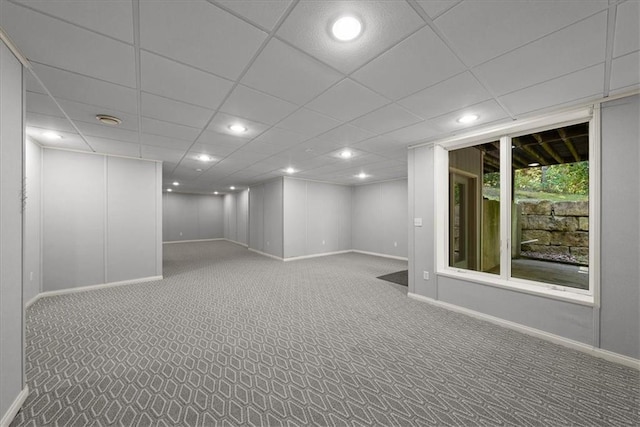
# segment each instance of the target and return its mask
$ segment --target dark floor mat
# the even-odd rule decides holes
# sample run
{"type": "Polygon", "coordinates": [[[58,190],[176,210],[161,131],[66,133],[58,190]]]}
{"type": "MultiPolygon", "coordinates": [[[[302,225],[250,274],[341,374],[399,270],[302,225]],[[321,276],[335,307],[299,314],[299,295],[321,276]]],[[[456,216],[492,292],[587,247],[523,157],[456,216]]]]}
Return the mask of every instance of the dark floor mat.
{"type": "Polygon", "coordinates": [[[408,286],[408,269],[384,275],[377,277],[377,278],[404,286],[408,286]]]}

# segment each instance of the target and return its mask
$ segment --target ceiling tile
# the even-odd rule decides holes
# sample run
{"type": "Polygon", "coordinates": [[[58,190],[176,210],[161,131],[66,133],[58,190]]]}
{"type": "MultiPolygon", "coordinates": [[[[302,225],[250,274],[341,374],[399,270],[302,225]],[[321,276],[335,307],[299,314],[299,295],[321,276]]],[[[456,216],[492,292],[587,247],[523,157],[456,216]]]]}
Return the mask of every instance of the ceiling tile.
{"type": "Polygon", "coordinates": [[[140,4],[140,33],[141,47],[232,80],[237,78],[266,38],[266,33],[205,1],[174,2],[143,0],[140,4]]]}
{"type": "Polygon", "coordinates": [[[390,102],[390,101],[359,84],[350,79],[345,79],[306,105],[308,108],[339,120],[348,121],[374,110],[390,102]]]}
{"type": "Polygon", "coordinates": [[[640,2],[636,1],[627,1],[617,6],[615,31],[614,40],[613,57],[615,58],[640,49],[640,2]]]}
{"type": "Polygon", "coordinates": [[[374,136],[374,134],[364,129],[347,124],[345,124],[321,135],[309,141],[313,143],[316,147],[320,144],[329,147],[345,147],[350,146],[358,142],[374,136]]]}
{"type": "Polygon", "coordinates": [[[27,71],[23,73],[24,77],[24,82],[25,90],[29,92],[39,93],[42,94],[46,94],[45,90],[32,74],[31,72],[27,71]]]}
{"type": "Polygon", "coordinates": [[[465,67],[434,32],[430,28],[426,27],[392,48],[353,74],[352,78],[391,99],[399,99],[446,79],[465,70],[465,67]]]}
{"type": "Polygon", "coordinates": [[[423,119],[413,114],[396,104],[391,104],[372,112],[351,122],[351,124],[369,131],[376,133],[385,133],[414,124],[423,120],[423,119]]]}
{"type": "Polygon", "coordinates": [[[430,121],[425,121],[389,133],[384,136],[389,138],[394,141],[405,144],[415,143],[431,139],[442,132],[435,124],[430,121]]]}
{"type": "Polygon", "coordinates": [[[636,52],[614,59],[611,66],[611,72],[610,89],[613,91],[627,88],[630,89],[637,87],[640,83],[640,51],[636,51],[636,52]]]}
{"type": "Polygon", "coordinates": [[[80,136],[80,135],[74,132],[57,131],[63,138],[52,141],[41,135],[49,129],[27,126],[26,129],[26,135],[41,145],[47,147],[69,149],[84,151],[91,151],[91,149],[80,136]]]}
{"type": "Polygon", "coordinates": [[[238,85],[220,109],[222,112],[233,115],[268,124],[274,124],[290,114],[299,107],[291,103],[257,91],[241,85],[238,85]]]}
{"type": "Polygon", "coordinates": [[[204,127],[209,119],[212,115],[213,111],[208,109],[161,97],[147,93],[142,93],[141,97],[142,109],[142,114],[148,117],[192,127],[204,127]]]}
{"type": "Polygon", "coordinates": [[[278,147],[282,150],[298,144],[305,140],[306,138],[296,133],[282,129],[276,128],[271,128],[253,140],[252,142],[256,142],[261,144],[274,146],[278,147]]]}
{"type": "Polygon", "coordinates": [[[162,136],[157,135],[153,135],[142,133],[140,137],[142,144],[151,146],[167,148],[179,150],[185,150],[192,144],[191,142],[173,138],[169,138],[162,136]]]}
{"type": "Polygon", "coordinates": [[[137,114],[137,98],[136,91],[133,89],[53,68],[37,64],[33,64],[33,68],[35,72],[56,99],[63,99],[75,101],[96,106],[100,106],[133,114],[137,114]]]}
{"type": "Polygon", "coordinates": [[[497,95],[501,95],[558,77],[596,64],[605,60],[605,48],[607,17],[606,13],[601,13],[502,56],[475,68],[476,75],[490,87],[497,95]]]}
{"type": "Polygon", "coordinates": [[[33,0],[18,0],[17,3],[21,4],[75,24],[129,43],[133,45],[133,8],[131,0],[108,1],[96,1],[58,0],[53,1],[33,0]]]}
{"type": "Polygon", "coordinates": [[[250,139],[255,137],[269,128],[269,126],[264,124],[249,120],[245,118],[233,115],[218,112],[207,128],[208,130],[223,134],[229,135],[235,138],[250,139]],[[236,123],[246,127],[247,131],[241,134],[235,133],[229,129],[229,126],[236,123]]]}
{"type": "Polygon", "coordinates": [[[42,14],[8,2],[2,2],[3,12],[0,18],[0,25],[8,34],[29,60],[47,64],[56,67],[135,88],[135,81],[134,50],[132,46],[80,28],[42,14]]]}
{"type": "Polygon", "coordinates": [[[142,51],[141,56],[141,85],[143,90],[152,93],[169,98],[214,109],[218,107],[233,85],[231,81],[213,75],[167,59],[154,54],[142,51]]]}
{"type": "Polygon", "coordinates": [[[303,104],[309,101],[343,77],[343,75],[309,56],[297,50],[274,38],[269,43],[261,53],[243,78],[242,83],[259,90],[297,104],[303,104]]]}
{"type": "Polygon", "coordinates": [[[280,152],[284,150],[281,146],[262,143],[256,140],[255,140],[246,144],[239,149],[238,152],[243,152],[248,151],[268,155],[272,155],[280,152]]]}
{"type": "Polygon", "coordinates": [[[140,156],[140,145],[138,144],[131,143],[96,137],[87,137],[88,140],[97,153],[107,154],[139,158],[140,156]]]}
{"type": "Polygon", "coordinates": [[[83,135],[106,138],[131,143],[138,143],[138,132],[119,128],[112,126],[99,124],[96,119],[96,123],[76,122],[75,124],[83,135]]]}
{"type": "Polygon", "coordinates": [[[431,125],[440,130],[441,134],[446,135],[450,134],[454,132],[466,131],[470,129],[482,126],[505,119],[511,120],[504,110],[496,101],[492,99],[459,110],[436,118],[431,120],[431,125]],[[463,116],[470,114],[479,115],[479,119],[471,125],[458,123],[458,119],[463,116]]]}
{"type": "Polygon", "coordinates": [[[276,35],[346,74],[351,72],[425,24],[418,14],[405,1],[380,1],[374,2],[352,1],[330,1],[302,1],[298,3],[278,31],[276,35]],[[331,22],[344,13],[361,17],[364,32],[356,39],[347,43],[336,40],[330,33],[331,22]]]}
{"type": "Polygon", "coordinates": [[[249,20],[263,27],[268,30],[272,30],[278,20],[283,14],[291,3],[291,0],[216,0],[217,3],[231,10],[249,20]]]}
{"type": "Polygon", "coordinates": [[[76,133],[76,131],[66,118],[40,114],[31,112],[26,112],[26,125],[32,127],[41,128],[45,130],[51,130],[69,132],[76,133]]]}
{"type": "Polygon", "coordinates": [[[301,108],[277,124],[277,127],[293,131],[310,138],[318,135],[329,130],[339,126],[342,122],[305,108],[301,108]]]}
{"type": "MultiPolygon", "coordinates": [[[[518,1],[484,0],[462,2],[435,20],[435,24],[444,34],[468,66],[474,66],[514,49],[583,19],[599,11],[606,9],[608,5],[607,0],[576,1],[572,0],[557,0],[544,2],[544,6],[539,1],[518,1]]],[[[573,47],[579,47],[579,41],[573,47]]]]}
{"type": "Polygon", "coordinates": [[[165,136],[170,138],[179,139],[192,142],[197,138],[201,131],[201,129],[176,124],[144,117],[142,117],[142,132],[149,134],[165,136]]]}
{"type": "Polygon", "coordinates": [[[39,93],[26,92],[26,111],[29,112],[41,114],[58,117],[64,117],[64,115],[60,109],[55,103],[48,95],[39,93]]]}
{"type": "Polygon", "coordinates": [[[437,84],[399,101],[398,103],[419,116],[426,119],[432,118],[490,98],[489,94],[473,76],[470,72],[465,72],[443,82],[437,84]]]}
{"type": "Polygon", "coordinates": [[[216,158],[222,158],[226,157],[237,150],[246,144],[237,145],[223,144],[210,144],[194,143],[190,150],[198,153],[210,155],[216,158]]]}
{"type": "Polygon", "coordinates": [[[602,96],[604,76],[604,63],[551,80],[519,91],[513,92],[500,98],[500,100],[510,112],[517,115],[564,104],[573,101],[598,95],[602,96]]]}
{"type": "Polygon", "coordinates": [[[184,154],[184,150],[179,150],[161,147],[145,145],[141,145],[141,153],[143,158],[148,159],[159,160],[168,162],[177,163],[181,159],[184,154]]]}
{"type": "Polygon", "coordinates": [[[434,19],[455,5],[461,2],[463,0],[417,0],[417,2],[430,18],[434,19]]]}

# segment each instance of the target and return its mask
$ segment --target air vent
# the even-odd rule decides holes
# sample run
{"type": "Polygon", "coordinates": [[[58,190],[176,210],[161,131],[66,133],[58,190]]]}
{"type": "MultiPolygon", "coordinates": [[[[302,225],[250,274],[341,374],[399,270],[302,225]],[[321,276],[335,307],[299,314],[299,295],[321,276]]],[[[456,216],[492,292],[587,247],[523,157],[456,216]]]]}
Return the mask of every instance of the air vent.
{"type": "Polygon", "coordinates": [[[100,115],[96,115],[96,119],[102,123],[103,124],[114,126],[120,125],[122,123],[121,119],[118,118],[113,116],[98,114],[100,115]]]}

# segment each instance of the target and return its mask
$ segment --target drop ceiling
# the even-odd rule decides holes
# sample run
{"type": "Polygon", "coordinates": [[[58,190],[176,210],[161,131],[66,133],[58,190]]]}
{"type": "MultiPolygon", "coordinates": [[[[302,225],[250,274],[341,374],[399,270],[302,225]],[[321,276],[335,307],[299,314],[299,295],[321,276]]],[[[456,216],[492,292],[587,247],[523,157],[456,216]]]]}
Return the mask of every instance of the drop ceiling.
{"type": "Polygon", "coordinates": [[[31,63],[33,75],[26,75],[26,114],[28,134],[41,145],[163,161],[164,188],[179,180],[179,191],[205,193],[240,188],[286,174],[284,170],[292,166],[297,177],[351,185],[407,176],[407,146],[565,106],[637,90],[640,85],[640,3],[634,0],[482,1],[431,0],[349,1],[264,0],[202,1],[103,0],[99,1],[51,0],[0,0],[0,25],[31,63]],[[331,23],[342,14],[360,17],[364,32],[352,42],[340,42],[329,34],[331,23]],[[94,118],[98,114],[110,114],[123,120],[119,127],[103,125],[94,118]],[[461,124],[456,120],[467,113],[480,117],[473,124],[461,124]],[[231,123],[242,123],[248,130],[239,135],[229,130],[231,123]],[[41,135],[52,129],[63,137],[51,142],[41,135]],[[355,154],[348,160],[337,155],[345,147],[355,154]],[[213,157],[211,163],[196,160],[201,153],[213,157]],[[355,176],[363,171],[369,176],[365,181],[355,176]]]}

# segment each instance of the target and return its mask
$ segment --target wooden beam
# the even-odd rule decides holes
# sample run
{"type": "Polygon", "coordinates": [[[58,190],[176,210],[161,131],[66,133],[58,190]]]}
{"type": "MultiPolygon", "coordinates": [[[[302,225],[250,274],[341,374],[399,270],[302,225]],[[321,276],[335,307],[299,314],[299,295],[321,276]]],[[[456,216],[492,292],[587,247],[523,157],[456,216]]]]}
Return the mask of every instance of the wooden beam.
{"type": "Polygon", "coordinates": [[[543,139],[541,135],[536,133],[537,134],[532,134],[532,135],[536,140],[549,155],[560,164],[565,163],[561,157],[554,149],[546,142],[543,139]]]}
{"type": "MultiPolygon", "coordinates": [[[[519,168],[524,168],[528,166],[528,164],[526,160],[516,154],[515,154],[512,149],[512,170],[514,167],[519,168]]],[[[518,138],[513,138],[511,143],[517,147],[522,147],[522,146],[519,141],[518,138]]],[[[494,146],[499,143],[493,143],[495,145],[494,146]]]]}
{"type": "Polygon", "coordinates": [[[581,160],[579,155],[578,154],[576,149],[571,140],[567,135],[565,129],[562,128],[557,130],[561,138],[567,147],[574,158],[576,162],[580,162],[581,160]]]}
{"type": "Polygon", "coordinates": [[[529,146],[525,144],[522,144],[519,138],[513,138],[512,141],[515,144],[536,160],[542,165],[548,165],[548,161],[529,146]]]}

